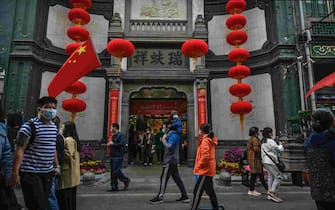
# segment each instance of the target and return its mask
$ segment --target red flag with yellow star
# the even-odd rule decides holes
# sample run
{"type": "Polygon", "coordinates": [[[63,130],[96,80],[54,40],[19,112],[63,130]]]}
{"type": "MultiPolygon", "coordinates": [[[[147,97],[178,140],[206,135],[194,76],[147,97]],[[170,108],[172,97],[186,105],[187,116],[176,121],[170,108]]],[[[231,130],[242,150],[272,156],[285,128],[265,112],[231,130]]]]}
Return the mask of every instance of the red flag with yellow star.
{"type": "Polygon", "coordinates": [[[74,82],[99,67],[101,63],[94,49],[91,39],[90,38],[82,44],[78,49],[74,51],[62,66],[54,77],[50,83],[48,87],[48,92],[49,96],[55,97],[59,95],[60,93],[74,82]]]}

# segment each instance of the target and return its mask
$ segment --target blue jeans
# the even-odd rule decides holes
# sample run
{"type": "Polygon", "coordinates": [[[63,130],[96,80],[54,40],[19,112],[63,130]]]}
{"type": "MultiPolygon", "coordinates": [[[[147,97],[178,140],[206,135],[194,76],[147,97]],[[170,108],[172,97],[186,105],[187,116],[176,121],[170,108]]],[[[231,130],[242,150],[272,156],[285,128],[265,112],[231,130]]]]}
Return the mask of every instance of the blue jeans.
{"type": "Polygon", "coordinates": [[[123,156],[119,157],[112,157],[110,158],[111,170],[111,189],[114,190],[118,190],[118,180],[125,183],[129,180],[129,178],[125,176],[121,170],[122,163],[123,159],[123,156]]]}
{"type": "Polygon", "coordinates": [[[55,194],[55,189],[57,180],[58,179],[54,176],[52,180],[52,183],[49,196],[48,201],[48,206],[47,210],[59,210],[58,202],[55,194]]]}

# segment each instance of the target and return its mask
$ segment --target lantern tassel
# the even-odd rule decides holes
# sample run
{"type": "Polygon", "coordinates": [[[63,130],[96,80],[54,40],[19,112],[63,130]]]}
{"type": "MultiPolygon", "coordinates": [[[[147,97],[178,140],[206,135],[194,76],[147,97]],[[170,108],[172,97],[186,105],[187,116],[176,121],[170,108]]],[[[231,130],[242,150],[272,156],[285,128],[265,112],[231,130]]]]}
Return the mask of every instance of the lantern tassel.
{"type": "Polygon", "coordinates": [[[191,62],[191,72],[194,73],[196,67],[197,57],[192,57],[191,60],[192,64],[191,62]]]}
{"type": "Polygon", "coordinates": [[[244,115],[242,114],[238,115],[240,116],[240,128],[243,135],[244,131],[243,133],[244,130],[244,115]]]}
{"type": "Polygon", "coordinates": [[[71,120],[74,124],[76,116],[76,112],[72,112],[71,115],[71,120]]]}
{"type": "Polygon", "coordinates": [[[117,60],[118,58],[118,66],[117,73],[119,77],[120,75],[121,65],[122,61],[122,57],[118,57],[117,60]]]}

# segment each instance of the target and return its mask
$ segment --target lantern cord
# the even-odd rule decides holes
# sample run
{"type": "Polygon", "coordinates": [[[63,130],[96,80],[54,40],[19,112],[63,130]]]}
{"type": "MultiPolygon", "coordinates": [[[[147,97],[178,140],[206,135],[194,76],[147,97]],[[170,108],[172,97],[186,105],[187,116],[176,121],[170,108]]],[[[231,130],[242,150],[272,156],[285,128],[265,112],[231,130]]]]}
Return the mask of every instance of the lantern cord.
{"type": "Polygon", "coordinates": [[[117,73],[119,77],[120,75],[121,65],[122,61],[122,57],[118,57],[117,60],[118,58],[118,66],[117,73]]]}
{"type": "Polygon", "coordinates": [[[72,93],[72,97],[73,99],[76,98],[77,94],[76,93],[72,93]]]}
{"type": "Polygon", "coordinates": [[[192,61],[191,66],[191,72],[194,73],[196,67],[197,57],[192,57],[191,60],[192,61]]]}
{"type": "Polygon", "coordinates": [[[76,116],[76,112],[72,112],[71,115],[71,122],[73,122],[74,124],[76,116]]]}

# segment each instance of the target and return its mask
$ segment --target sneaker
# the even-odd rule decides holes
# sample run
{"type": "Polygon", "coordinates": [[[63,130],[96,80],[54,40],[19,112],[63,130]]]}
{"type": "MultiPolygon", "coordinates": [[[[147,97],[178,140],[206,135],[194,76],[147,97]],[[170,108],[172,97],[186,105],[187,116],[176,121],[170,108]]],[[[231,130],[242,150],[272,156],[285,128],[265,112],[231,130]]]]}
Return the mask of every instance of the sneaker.
{"type": "Polygon", "coordinates": [[[149,166],[152,166],[152,163],[149,163],[149,166]]]}
{"type": "Polygon", "coordinates": [[[271,196],[269,195],[267,195],[267,200],[271,200],[271,196]]]}
{"type": "Polygon", "coordinates": [[[147,163],[144,163],[144,166],[147,166],[147,163]]]}
{"type": "Polygon", "coordinates": [[[262,194],[260,193],[255,190],[253,191],[248,191],[248,195],[256,196],[260,196],[262,194]]]}
{"type": "Polygon", "coordinates": [[[178,201],[176,202],[189,203],[190,201],[191,200],[187,197],[182,197],[184,196],[181,197],[175,201],[178,201]]]}
{"type": "Polygon", "coordinates": [[[131,181],[128,177],[127,181],[124,182],[124,190],[126,190],[128,188],[131,181]]]}
{"type": "Polygon", "coordinates": [[[163,199],[158,197],[157,195],[156,197],[155,197],[149,201],[152,203],[162,203],[163,201],[163,199]]]}
{"type": "Polygon", "coordinates": [[[279,203],[283,201],[282,199],[275,195],[271,193],[270,192],[268,196],[270,196],[270,200],[275,201],[273,202],[279,203]]]}

